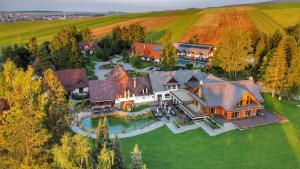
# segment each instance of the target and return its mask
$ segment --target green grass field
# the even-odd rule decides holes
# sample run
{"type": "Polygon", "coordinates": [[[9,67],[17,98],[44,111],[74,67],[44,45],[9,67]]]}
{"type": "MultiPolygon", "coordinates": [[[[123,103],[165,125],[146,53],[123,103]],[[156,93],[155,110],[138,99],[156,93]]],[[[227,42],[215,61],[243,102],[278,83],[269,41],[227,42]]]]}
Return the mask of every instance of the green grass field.
{"type": "Polygon", "coordinates": [[[265,94],[265,107],[281,114],[287,117],[289,122],[282,124],[276,124],[259,127],[243,131],[236,130],[214,137],[210,137],[202,130],[198,129],[177,135],[172,134],[167,127],[163,127],[152,132],[131,138],[122,139],[123,151],[126,157],[127,163],[130,159],[130,152],[133,148],[134,144],[138,144],[143,156],[144,161],[150,169],[197,169],[201,168],[208,169],[300,169],[300,108],[296,107],[300,102],[283,101],[281,102],[265,94]]]}
{"type": "Polygon", "coordinates": [[[282,30],[282,29],[295,24],[300,23],[300,3],[281,3],[275,4],[277,3],[273,4],[270,4],[256,5],[254,10],[249,11],[248,14],[249,16],[255,24],[258,29],[258,30],[263,31],[267,33],[271,33],[278,29],[282,30]]]}

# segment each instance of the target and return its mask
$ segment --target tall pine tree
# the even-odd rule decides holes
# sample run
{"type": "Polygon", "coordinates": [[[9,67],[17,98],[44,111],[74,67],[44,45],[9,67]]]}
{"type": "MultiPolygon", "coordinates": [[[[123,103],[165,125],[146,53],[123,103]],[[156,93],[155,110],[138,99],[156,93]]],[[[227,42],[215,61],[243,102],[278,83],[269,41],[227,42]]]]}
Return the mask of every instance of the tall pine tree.
{"type": "Polygon", "coordinates": [[[271,89],[272,97],[274,97],[276,93],[279,95],[279,99],[281,99],[281,97],[283,90],[285,86],[285,80],[287,64],[286,59],[286,55],[285,46],[283,41],[281,41],[277,49],[274,53],[266,70],[265,79],[265,84],[271,89]]]}
{"type": "Polygon", "coordinates": [[[131,152],[131,162],[130,169],[143,169],[145,166],[142,159],[142,156],[137,144],[136,144],[133,150],[133,152],[131,152]]]}

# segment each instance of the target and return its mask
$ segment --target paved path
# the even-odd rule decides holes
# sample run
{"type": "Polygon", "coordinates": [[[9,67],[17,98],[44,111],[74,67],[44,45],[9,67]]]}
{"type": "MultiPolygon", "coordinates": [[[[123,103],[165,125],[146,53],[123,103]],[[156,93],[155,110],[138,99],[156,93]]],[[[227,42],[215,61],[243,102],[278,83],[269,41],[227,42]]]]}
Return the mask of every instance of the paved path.
{"type": "Polygon", "coordinates": [[[118,62],[118,61],[120,58],[121,57],[117,57],[113,58],[111,61],[101,62],[94,62],[96,63],[94,73],[95,71],[95,74],[98,78],[98,80],[104,80],[106,79],[105,75],[111,71],[111,69],[101,69],[100,67],[106,64],[112,64],[110,63],[119,64],[123,65],[124,69],[127,70],[135,70],[139,72],[150,72],[146,69],[148,68],[142,69],[137,69],[133,68],[131,64],[122,62],[118,62]]]}
{"type": "Polygon", "coordinates": [[[213,129],[208,126],[205,122],[195,122],[195,124],[181,127],[179,128],[175,127],[175,125],[174,124],[170,122],[171,123],[166,123],[166,125],[173,133],[174,134],[179,134],[188,131],[193,130],[198,128],[202,128],[207,134],[211,136],[215,136],[223,133],[228,131],[236,129],[236,127],[231,123],[225,123],[221,128],[217,129],[213,129]]]}
{"type": "MultiPolygon", "coordinates": [[[[119,138],[126,138],[135,136],[147,133],[152,131],[163,126],[165,124],[162,122],[158,121],[144,128],[132,131],[132,132],[125,133],[121,133],[117,134],[119,138]]],[[[83,130],[74,125],[72,125],[71,128],[73,132],[84,135],[85,136],[92,138],[96,138],[96,134],[90,133],[83,130]]],[[[113,135],[110,135],[110,138],[115,138],[115,134],[111,134],[113,135]]]]}

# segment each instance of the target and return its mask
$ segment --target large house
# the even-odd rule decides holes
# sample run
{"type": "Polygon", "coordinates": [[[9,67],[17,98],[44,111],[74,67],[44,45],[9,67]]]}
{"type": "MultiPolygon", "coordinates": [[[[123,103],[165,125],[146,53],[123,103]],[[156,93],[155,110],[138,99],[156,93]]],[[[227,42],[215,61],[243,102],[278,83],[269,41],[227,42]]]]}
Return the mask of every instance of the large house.
{"type": "Polygon", "coordinates": [[[263,109],[263,105],[261,104],[264,100],[259,91],[259,90],[252,80],[244,80],[235,82],[231,82],[223,80],[212,75],[208,75],[205,79],[198,79],[197,77],[193,77],[194,82],[189,84],[187,90],[171,91],[171,99],[173,103],[179,106],[185,113],[187,115],[192,119],[201,119],[213,115],[221,116],[228,120],[256,116],[256,114],[259,109],[263,109]]]}
{"type": "Polygon", "coordinates": [[[81,95],[89,93],[88,92],[88,80],[86,74],[86,70],[84,69],[67,69],[65,70],[61,70],[55,71],[55,73],[58,79],[67,91],[72,94],[77,94],[81,95]]]}
{"type": "Polygon", "coordinates": [[[163,47],[162,45],[158,44],[140,43],[134,43],[131,48],[131,55],[132,57],[135,53],[136,54],[142,57],[143,60],[148,60],[148,61],[152,60],[157,63],[161,61],[161,54],[163,47]]]}
{"type": "Polygon", "coordinates": [[[115,107],[126,110],[131,110],[135,105],[153,101],[152,89],[151,86],[148,75],[141,77],[129,76],[121,65],[116,65],[114,69],[109,73],[106,80],[97,80],[89,81],[89,87],[90,103],[91,101],[93,111],[96,112],[104,108],[110,108],[115,107]]]}
{"type": "Polygon", "coordinates": [[[198,79],[204,79],[207,75],[198,70],[180,70],[178,71],[165,71],[153,72],[149,73],[149,76],[152,88],[154,95],[154,100],[157,101],[166,101],[171,99],[170,95],[170,91],[174,91],[180,89],[185,89],[187,88],[187,84],[195,77],[198,79]]]}
{"type": "Polygon", "coordinates": [[[179,57],[184,59],[195,60],[200,60],[202,59],[207,60],[213,56],[214,48],[212,45],[201,44],[197,44],[179,43],[175,43],[173,44],[177,50],[178,54],[179,57]]]}

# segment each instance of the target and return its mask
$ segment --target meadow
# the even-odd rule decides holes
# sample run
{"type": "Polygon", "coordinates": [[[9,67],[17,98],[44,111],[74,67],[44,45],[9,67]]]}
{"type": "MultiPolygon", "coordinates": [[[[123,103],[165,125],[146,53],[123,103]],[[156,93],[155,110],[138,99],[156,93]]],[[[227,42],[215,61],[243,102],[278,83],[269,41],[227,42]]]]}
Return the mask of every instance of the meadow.
{"type": "Polygon", "coordinates": [[[265,93],[265,108],[276,112],[287,118],[289,122],[258,127],[242,131],[238,130],[228,132],[218,136],[212,137],[206,134],[202,129],[198,129],[181,134],[174,135],[166,126],[146,134],[121,140],[123,147],[123,154],[127,162],[130,161],[130,154],[135,144],[138,144],[145,162],[149,168],[162,169],[170,168],[173,169],[197,169],[201,168],[210,169],[283,169],[300,169],[300,108],[295,106],[300,102],[282,101],[281,102],[265,93]]]}
{"type": "Polygon", "coordinates": [[[63,20],[43,21],[26,21],[11,23],[0,23],[0,48],[15,43],[24,43],[32,36],[38,37],[39,41],[51,40],[52,36],[64,27],[71,25],[76,25],[80,29],[85,27],[89,27],[93,30],[98,30],[102,33],[96,34],[98,38],[109,32],[112,27],[118,25],[123,26],[129,25],[125,22],[145,22],[147,29],[147,42],[159,42],[159,39],[164,35],[166,31],[170,30],[173,34],[172,41],[187,41],[194,36],[199,38],[199,43],[207,43],[218,44],[222,36],[224,29],[234,26],[239,26],[248,30],[253,30],[252,27],[259,30],[267,33],[271,33],[278,29],[283,30],[285,27],[296,24],[300,22],[300,3],[276,3],[274,4],[265,4],[230,7],[210,8],[204,9],[182,10],[155,12],[129,14],[113,16],[96,17],[92,18],[63,20]],[[162,22],[155,24],[160,18],[171,18],[162,22]]]}

